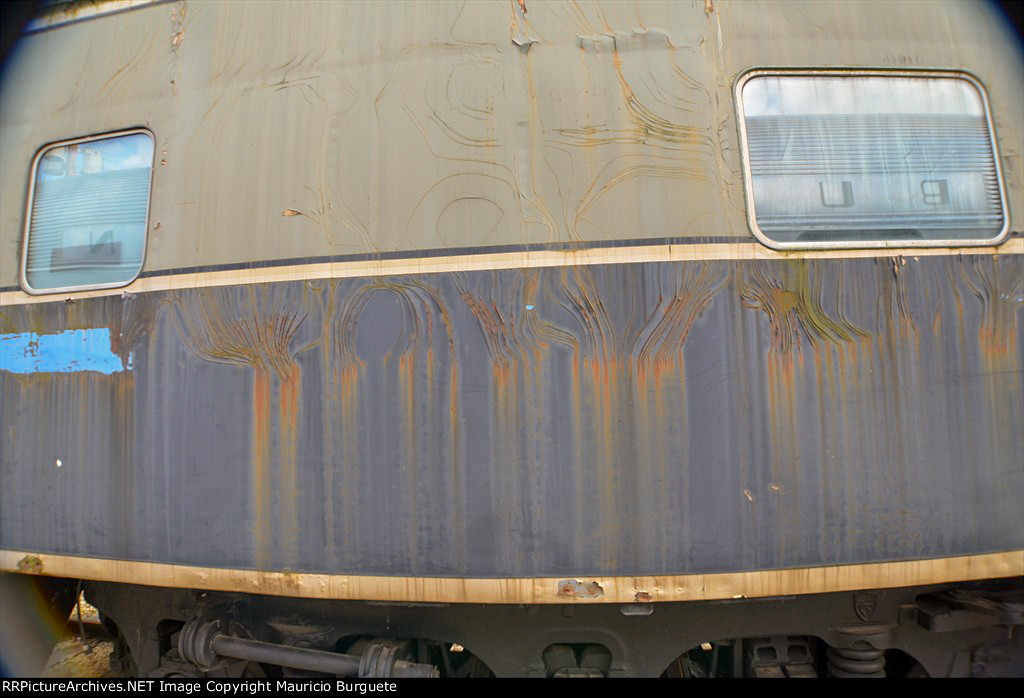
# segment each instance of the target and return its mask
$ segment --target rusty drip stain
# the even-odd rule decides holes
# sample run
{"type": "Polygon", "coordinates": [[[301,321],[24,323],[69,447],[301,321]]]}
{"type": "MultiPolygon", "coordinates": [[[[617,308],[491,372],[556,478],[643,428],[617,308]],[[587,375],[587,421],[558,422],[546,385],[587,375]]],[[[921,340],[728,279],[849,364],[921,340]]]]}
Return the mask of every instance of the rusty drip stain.
{"type": "MultiPolygon", "coordinates": [[[[458,399],[459,394],[458,365],[452,322],[447,307],[441,300],[439,292],[433,291],[432,296],[439,312],[446,334],[449,353],[450,372],[449,381],[449,436],[450,458],[450,477],[453,488],[457,488],[460,481],[460,469],[459,465],[460,443],[458,399]]],[[[466,563],[464,552],[466,548],[463,518],[463,505],[461,497],[456,496],[454,511],[455,548],[460,570],[466,563]]]]}
{"type": "MultiPolygon", "coordinates": [[[[832,361],[833,351],[842,352],[845,347],[822,343],[813,346],[815,385],[817,389],[817,429],[826,436],[830,433],[827,407],[837,402],[833,393],[832,382],[835,371],[832,361]]],[[[829,449],[830,437],[821,438],[818,457],[822,475],[819,479],[819,506],[822,510],[829,511],[833,509],[830,494],[830,484],[836,480],[836,473],[829,449]]],[[[823,535],[820,545],[823,549],[823,554],[827,556],[830,540],[823,535]]]]}
{"type": "Polygon", "coordinates": [[[273,518],[281,522],[286,538],[286,548],[296,551],[298,538],[297,485],[295,478],[297,451],[295,432],[297,416],[299,369],[292,356],[290,344],[306,316],[297,309],[290,309],[282,288],[265,287],[206,289],[174,301],[179,332],[186,345],[201,359],[217,363],[246,366],[253,368],[251,503],[254,521],[253,540],[255,559],[265,565],[271,554],[273,518]],[[277,403],[278,416],[279,450],[276,456],[271,451],[271,436],[275,408],[271,397],[273,380],[280,382],[277,403]],[[281,488],[278,512],[270,511],[275,485],[281,488]]]}
{"type": "Polygon", "coordinates": [[[205,360],[217,363],[251,366],[271,370],[283,379],[288,376],[294,364],[289,344],[306,316],[302,312],[285,310],[282,289],[252,288],[208,289],[195,293],[186,300],[179,298],[176,303],[182,338],[192,351],[205,360]]]}
{"type": "Polygon", "coordinates": [[[319,303],[321,314],[321,336],[320,347],[323,367],[322,376],[323,384],[321,389],[326,397],[320,404],[320,417],[322,433],[328,435],[323,440],[323,498],[325,509],[325,529],[327,564],[333,567],[337,565],[338,542],[336,537],[337,517],[335,506],[335,447],[333,432],[336,427],[334,414],[337,401],[339,376],[332,365],[332,343],[325,340],[333,336],[331,324],[333,320],[336,306],[337,284],[324,284],[313,297],[319,303]]]}
{"type": "MultiPolygon", "coordinates": [[[[712,139],[704,128],[679,124],[657,115],[638,99],[625,74],[617,41],[613,35],[613,65],[620,87],[624,103],[628,113],[636,128],[636,142],[646,143],[651,139],[674,144],[711,146],[712,139]]],[[[679,175],[686,171],[695,178],[704,179],[702,175],[695,170],[691,172],[682,168],[669,168],[680,169],[679,175]]],[[[566,134],[575,132],[571,130],[564,130],[566,134]]],[[[584,129],[574,133],[585,133],[584,129]]]]}
{"type": "Polygon", "coordinates": [[[979,343],[985,356],[999,360],[1010,358],[1016,355],[1017,325],[1020,311],[1024,308],[1024,276],[1018,260],[1011,258],[1004,264],[1018,266],[1008,273],[1001,269],[1001,258],[995,256],[991,258],[983,258],[961,261],[961,271],[965,283],[982,305],[982,320],[978,331],[979,343]]]}
{"type": "MultiPolygon", "coordinates": [[[[653,378],[660,386],[661,374],[678,366],[686,339],[695,321],[723,286],[727,277],[723,274],[712,274],[710,265],[699,264],[695,273],[690,265],[680,267],[671,296],[667,300],[660,295],[658,305],[633,342],[632,353],[634,369],[642,390],[646,389],[648,372],[653,370],[653,378]]],[[[677,373],[683,381],[684,373],[677,373]]]]}
{"type": "MultiPolygon", "coordinates": [[[[590,270],[584,267],[571,267],[562,270],[560,274],[561,290],[569,302],[567,309],[571,311],[580,331],[583,356],[607,361],[615,354],[616,336],[614,325],[597,292],[597,285],[590,270]]],[[[595,380],[601,379],[595,375],[595,380]]]]}
{"type": "Polygon", "coordinates": [[[341,371],[340,409],[341,413],[341,472],[340,483],[342,514],[343,518],[344,550],[346,554],[351,554],[356,550],[358,539],[358,510],[360,478],[360,461],[358,453],[360,429],[360,413],[359,406],[361,362],[352,362],[341,371]]]}
{"type": "Polygon", "coordinates": [[[780,277],[776,275],[774,266],[752,263],[749,274],[741,283],[741,298],[744,306],[763,311],[770,322],[773,351],[787,353],[800,348],[801,338],[805,337],[813,345],[819,342],[846,343],[852,342],[855,337],[867,337],[867,333],[847,322],[841,317],[837,320],[828,316],[821,304],[822,275],[813,273],[810,265],[803,259],[795,264],[788,264],[780,277]]]}
{"type": "MultiPolygon", "coordinates": [[[[544,354],[554,343],[571,349],[571,404],[578,488],[571,506],[576,508],[578,530],[594,532],[594,539],[616,535],[615,525],[600,521],[597,513],[622,501],[620,485],[632,486],[621,474],[623,457],[633,455],[620,423],[638,411],[639,423],[661,435],[686,422],[685,341],[701,311],[711,302],[718,279],[699,264],[677,265],[677,282],[659,280],[663,287],[653,313],[638,312],[623,324],[617,306],[608,301],[615,314],[605,312],[596,285],[575,270],[549,273],[553,283],[560,277],[567,290],[562,306],[580,326],[579,342],[572,333],[545,322],[541,313],[522,313],[523,302],[536,300],[537,280],[524,275],[521,297],[506,284],[489,298],[478,289],[460,295],[470,312],[462,314],[477,349],[487,342],[475,336],[473,323],[493,322],[496,352],[508,360],[495,374],[496,400],[492,402],[494,426],[493,462],[531,463],[525,475],[506,467],[498,477],[507,479],[494,492],[513,494],[498,505],[517,532],[530,531],[542,515],[531,509],[538,501],[526,487],[535,487],[533,462],[545,454],[526,438],[535,415],[544,415],[544,354]],[[597,427],[605,431],[603,444],[582,442],[597,427]],[[629,404],[629,383],[645,388],[629,404]],[[652,399],[655,403],[655,425],[648,423],[652,399]],[[674,380],[679,380],[679,406],[671,404],[677,399],[674,380]],[[521,521],[524,511],[532,514],[532,521],[521,521]],[[466,295],[477,303],[479,317],[466,295]]],[[[843,506],[827,499],[836,491],[820,489],[849,476],[849,470],[825,473],[816,487],[798,476],[807,465],[796,462],[812,450],[794,436],[802,429],[841,423],[840,416],[857,422],[860,436],[849,436],[865,442],[865,421],[897,418],[900,427],[911,424],[909,418],[899,416],[899,399],[884,395],[887,388],[915,390],[905,368],[921,357],[909,355],[909,334],[900,323],[916,317],[932,317],[921,307],[919,294],[900,295],[900,284],[914,278],[906,268],[896,277],[882,266],[879,303],[871,306],[877,311],[879,341],[871,341],[843,316],[842,296],[831,318],[821,306],[821,278],[814,265],[777,265],[759,278],[753,272],[739,283],[745,305],[764,312],[776,338],[772,313],[785,315],[786,323],[777,323],[792,339],[785,351],[775,346],[758,359],[753,371],[765,373],[773,481],[787,484],[787,508],[777,516],[794,518],[781,527],[784,540],[799,524],[797,502],[789,503],[803,485],[806,495],[826,498],[820,504],[829,509],[843,506]],[[875,394],[846,398],[846,382],[856,385],[859,379],[875,394]],[[870,402],[884,407],[870,416],[861,405],[870,402]],[[771,312],[758,304],[765,296],[775,302],[771,312]],[[782,475],[774,471],[777,466],[793,470],[782,475]],[[830,404],[836,411],[825,413],[830,404]]],[[[288,539],[289,518],[296,508],[286,503],[289,490],[295,492],[295,452],[300,406],[301,373],[289,347],[294,330],[286,331],[301,316],[267,294],[232,293],[205,297],[206,309],[177,301],[180,319],[202,358],[202,352],[230,356],[237,360],[217,362],[253,366],[253,505],[257,522],[278,516],[282,541],[266,539],[258,548],[264,552],[288,539]],[[281,492],[278,512],[271,512],[270,492],[281,492]],[[229,301],[237,303],[236,324],[223,320],[231,316],[229,301]],[[268,441],[277,428],[277,450],[268,441]],[[278,374],[280,364],[289,370],[285,376],[278,374]],[[203,334],[216,335],[207,342],[203,334]]],[[[399,373],[399,393],[406,412],[401,434],[413,472],[412,489],[415,493],[416,430],[433,432],[431,402],[425,414],[415,400],[449,382],[448,411],[451,420],[452,482],[458,482],[458,381],[454,340],[447,313],[437,296],[415,284],[385,282],[347,293],[339,315],[325,310],[324,382],[342,383],[340,390],[326,389],[324,402],[341,400],[341,430],[328,415],[325,422],[325,439],[342,438],[345,463],[338,506],[349,516],[353,500],[349,498],[360,468],[357,434],[361,425],[359,383],[362,362],[355,353],[355,328],[369,295],[383,289],[397,294],[408,316],[387,369],[399,373]],[[438,312],[447,332],[452,369],[443,377],[433,363],[445,350],[433,345],[433,332],[442,328],[432,312],[438,312]],[[433,296],[437,311],[428,301],[433,296]]],[[[949,259],[946,269],[960,265],[960,286],[967,286],[982,306],[980,314],[967,293],[968,322],[981,322],[980,328],[970,324],[970,336],[977,329],[984,360],[995,360],[1007,351],[1016,368],[1016,330],[1022,305],[1020,276],[998,264],[1017,264],[1017,259],[994,261],[949,259]],[[1008,349],[998,342],[1010,342],[1008,349]]],[[[128,317],[139,297],[111,304],[122,318],[126,346],[134,343],[131,322],[144,327],[152,319],[128,317]]],[[[899,468],[912,460],[894,440],[874,448],[879,461],[890,455],[899,468]]],[[[61,305],[65,323],[83,322],[88,303],[61,305]]],[[[664,483],[665,438],[639,457],[657,462],[664,483]]],[[[128,405],[131,399],[131,384],[117,383],[117,401],[128,405]]],[[[79,409],[86,415],[91,404],[81,385],[79,409]]],[[[961,344],[960,355],[974,361],[975,351],[961,344]]],[[[756,486],[757,480],[743,471],[740,482],[756,486]]],[[[756,499],[751,489],[743,489],[743,495],[752,504],[756,499]]],[[[994,409],[1000,406],[993,390],[988,396],[994,409]]],[[[760,318],[737,307],[734,314],[760,318]]],[[[438,395],[437,404],[444,414],[444,396],[438,395]]],[[[333,471],[335,460],[328,458],[324,467],[333,471]]],[[[935,313],[933,323],[938,333],[940,314],[935,313]]],[[[333,487],[327,487],[325,496],[333,501],[333,487]]],[[[418,541],[418,532],[410,534],[410,545],[418,541]]],[[[959,291],[952,292],[961,313],[959,291]]],[[[778,484],[767,485],[772,492],[781,492],[778,484]]],[[[579,587],[569,586],[573,596],[581,593],[579,587]]],[[[601,539],[594,547],[599,551],[607,541],[601,539]]],[[[346,519],[346,538],[353,528],[346,519]]],[[[867,425],[867,434],[879,428],[867,425]]]]}
{"type": "Polygon", "coordinates": [[[903,342],[910,336],[913,340],[915,352],[919,354],[919,332],[911,311],[911,304],[909,296],[909,290],[912,285],[920,287],[923,281],[919,273],[911,274],[918,271],[913,267],[909,270],[904,269],[906,262],[905,256],[892,257],[893,268],[898,272],[890,279],[885,279],[886,287],[894,286],[884,294],[895,298],[897,324],[893,326],[892,330],[897,332],[899,340],[903,342]]]}
{"type": "MultiPolygon", "coordinates": [[[[359,538],[360,466],[359,448],[361,423],[360,408],[361,376],[366,367],[354,348],[358,321],[370,297],[365,287],[348,293],[338,303],[337,310],[328,316],[330,324],[329,331],[328,371],[337,390],[329,392],[332,406],[337,403],[340,420],[340,428],[332,423],[327,434],[336,434],[340,442],[339,467],[336,467],[336,490],[327,494],[332,500],[336,498],[341,514],[336,516],[333,525],[341,529],[341,555],[347,557],[356,554],[359,538]]],[[[332,284],[332,296],[345,287],[342,282],[332,284]]]]}
{"type": "MultiPolygon", "coordinates": [[[[332,346],[328,371],[340,385],[338,392],[341,402],[344,475],[343,481],[355,480],[360,458],[357,447],[359,391],[358,381],[367,364],[357,355],[355,341],[360,320],[370,298],[377,292],[387,292],[397,300],[401,314],[401,331],[391,348],[381,357],[385,365],[392,365],[398,376],[398,401],[404,411],[397,426],[398,442],[401,446],[402,486],[412,507],[410,514],[415,518],[422,485],[418,482],[419,434],[424,428],[433,431],[434,410],[428,408],[422,413],[417,407],[417,394],[434,394],[437,369],[434,342],[435,330],[440,327],[444,329],[451,369],[449,405],[452,486],[456,485],[458,477],[458,430],[457,417],[458,375],[456,369],[455,344],[450,317],[436,288],[416,281],[382,279],[371,282],[348,294],[331,330],[332,346]],[[441,323],[433,316],[436,311],[441,323]],[[419,362],[424,359],[422,371],[419,362]]],[[[421,549],[421,532],[417,527],[409,527],[407,544],[410,550],[421,549]]],[[[344,511],[353,513],[358,507],[347,496],[355,491],[346,487],[344,511]]],[[[347,544],[356,545],[354,534],[346,537],[347,544]]],[[[346,530],[353,531],[352,521],[346,516],[346,530]]]]}
{"type": "MultiPolygon", "coordinates": [[[[400,436],[396,433],[396,440],[404,438],[404,454],[401,460],[403,487],[407,492],[406,497],[410,507],[409,516],[416,521],[416,509],[418,501],[417,476],[416,429],[417,419],[415,397],[415,361],[411,352],[401,355],[398,361],[399,387],[405,412],[403,422],[396,426],[400,436]]],[[[415,551],[419,546],[419,532],[417,526],[407,526],[408,548],[415,551]]],[[[415,572],[418,566],[414,563],[411,568],[415,572]]]]}
{"type": "MultiPolygon", "coordinates": [[[[771,476],[773,480],[784,479],[793,483],[800,483],[799,452],[797,441],[797,392],[800,387],[795,377],[801,374],[797,368],[802,354],[799,350],[790,352],[770,351],[767,358],[767,384],[769,392],[768,410],[770,423],[769,441],[770,447],[771,476]]],[[[785,520],[784,530],[797,530],[799,518],[799,487],[795,484],[790,494],[792,506],[781,513],[785,520]]],[[[783,534],[780,543],[784,552],[789,546],[789,536],[783,534]]],[[[745,489],[742,494],[751,503],[755,503],[752,490],[745,489]]]]}
{"type": "Polygon", "coordinates": [[[272,488],[270,477],[270,442],[269,427],[271,406],[269,402],[270,384],[270,375],[266,369],[257,367],[253,376],[252,427],[251,461],[252,465],[251,482],[252,491],[254,559],[261,565],[265,565],[269,562],[270,528],[270,503],[272,488]]]}
{"type": "Polygon", "coordinates": [[[299,548],[300,537],[299,522],[299,491],[297,479],[297,420],[300,403],[301,371],[297,364],[293,364],[292,369],[287,378],[279,379],[278,448],[278,463],[279,515],[281,530],[281,546],[288,564],[298,564],[294,554],[299,548]]]}
{"type": "MultiPolygon", "coordinates": [[[[350,378],[357,377],[359,372],[365,368],[366,364],[359,357],[355,347],[356,332],[359,319],[365,306],[369,299],[369,294],[365,288],[348,296],[339,311],[338,318],[334,323],[331,332],[331,342],[332,354],[331,358],[332,370],[342,377],[343,391],[347,381],[350,386],[355,382],[350,378]],[[345,380],[346,374],[350,380],[345,380]]],[[[345,403],[351,395],[347,394],[343,396],[345,403]]]]}
{"type": "Polygon", "coordinates": [[[484,336],[486,347],[496,373],[507,380],[507,371],[511,358],[506,350],[506,329],[496,306],[493,302],[489,305],[483,302],[463,287],[460,294],[462,299],[466,304],[477,321],[484,336]]]}

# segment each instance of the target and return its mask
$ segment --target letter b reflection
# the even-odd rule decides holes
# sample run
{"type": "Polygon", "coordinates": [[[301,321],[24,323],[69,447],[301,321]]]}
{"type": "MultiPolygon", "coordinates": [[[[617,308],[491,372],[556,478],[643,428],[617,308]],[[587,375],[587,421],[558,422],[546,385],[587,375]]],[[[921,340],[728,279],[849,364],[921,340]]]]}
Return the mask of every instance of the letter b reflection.
{"type": "Polygon", "coordinates": [[[940,180],[923,180],[920,187],[923,197],[923,204],[931,206],[945,205],[949,203],[949,189],[947,180],[944,179],[940,180]]]}
{"type": "Polygon", "coordinates": [[[821,202],[823,206],[831,208],[841,208],[850,207],[854,205],[853,184],[849,181],[841,181],[842,197],[842,203],[831,203],[826,200],[826,194],[823,182],[819,181],[819,189],[821,202]]]}

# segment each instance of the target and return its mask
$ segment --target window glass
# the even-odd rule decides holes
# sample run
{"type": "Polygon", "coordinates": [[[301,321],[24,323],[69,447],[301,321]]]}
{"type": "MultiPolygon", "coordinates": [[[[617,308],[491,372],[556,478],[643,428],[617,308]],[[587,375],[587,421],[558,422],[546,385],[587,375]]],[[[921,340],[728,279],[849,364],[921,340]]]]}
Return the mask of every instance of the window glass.
{"type": "Polygon", "coordinates": [[[26,290],[39,292],[88,287],[110,287],[130,283],[140,272],[144,255],[154,148],[152,135],[146,132],[131,133],[57,144],[44,150],[35,160],[23,278],[26,290]]]}
{"type": "Polygon", "coordinates": [[[816,75],[755,74],[741,84],[740,93],[748,183],[748,201],[756,233],[781,246],[854,246],[858,243],[925,244],[993,241],[1005,232],[1004,205],[985,99],[975,82],[959,76],[887,76],[883,74],[816,75]]]}

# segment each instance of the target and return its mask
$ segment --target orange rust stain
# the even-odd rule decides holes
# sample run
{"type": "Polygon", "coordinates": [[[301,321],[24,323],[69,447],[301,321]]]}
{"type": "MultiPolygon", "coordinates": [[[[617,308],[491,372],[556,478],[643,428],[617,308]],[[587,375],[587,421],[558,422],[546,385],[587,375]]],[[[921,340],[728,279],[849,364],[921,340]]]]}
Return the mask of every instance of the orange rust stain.
{"type": "Polygon", "coordinates": [[[340,379],[340,386],[339,395],[343,408],[351,406],[357,401],[358,395],[359,374],[360,368],[357,364],[351,364],[340,369],[335,369],[336,374],[340,379]]]}
{"type": "Polygon", "coordinates": [[[361,363],[352,362],[346,365],[341,371],[341,390],[339,395],[341,418],[341,479],[343,529],[346,552],[351,552],[355,546],[358,533],[356,528],[359,479],[358,439],[360,423],[359,404],[361,363]]]}
{"type": "MultiPolygon", "coordinates": [[[[403,423],[394,425],[396,431],[404,436],[404,455],[401,461],[405,483],[403,487],[407,488],[409,505],[412,509],[408,512],[415,521],[417,501],[417,471],[416,426],[417,418],[415,406],[415,354],[410,351],[399,357],[398,366],[400,395],[405,411],[403,423]]],[[[409,526],[407,533],[409,550],[417,550],[419,530],[414,526],[409,526]]]]}
{"type": "Polygon", "coordinates": [[[322,323],[321,328],[321,353],[323,370],[322,377],[323,383],[321,390],[326,397],[319,406],[322,433],[326,435],[323,441],[323,473],[325,517],[325,536],[326,564],[333,569],[338,563],[337,551],[339,546],[336,535],[337,522],[335,506],[335,444],[332,436],[335,426],[334,418],[339,376],[333,361],[333,346],[330,339],[333,335],[332,326],[336,304],[337,285],[327,284],[326,300],[321,300],[322,323]]]}
{"type": "MultiPolygon", "coordinates": [[[[987,265],[984,260],[973,260],[964,267],[964,278],[972,292],[981,301],[983,314],[979,334],[979,343],[985,356],[1002,363],[1005,359],[1016,355],[1017,329],[1019,315],[1024,306],[1024,277],[1019,266],[1008,270],[1001,266],[997,258],[993,258],[987,265]]],[[[1007,265],[1013,264],[1008,260],[1007,265]]]]}
{"type": "Polygon", "coordinates": [[[573,466],[575,495],[574,500],[575,512],[575,526],[577,531],[585,531],[585,510],[584,506],[586,481],[585,477],[582,434],[583,430],[581,386],[583,378],[578,344],[572,351],[571,396],[572,430],[574,462],[573,466]]]}
{"type": "Polygon", "coordinates": [[[282,425],[283,434],[290,440],[294,441],[296,432],[299,395],[301,380],[301,370],[298,364],[293,364],[286,378],[282,380],[279,388],[281,405],[282,425]]]}
{"type": "Polygon", "coordinates": [[[467,291],[463,291],[460,295],[477,321],[483,333],[488,352],[492,362],[495,376],[507,383],[509,361],[505,351],[508,331],[494,303],[487,305],[467,291]]]}
{"type": "Polygon", "coordinates": [[[252,464],[251,480],[254,529],[253,542],[256,561],[260,564],[266,564],[270,539],[269,532],[269,502],[271,491],[269,465],[270,456],[269,452],[270,392],[270,374],[265,368],[256,367],[253,376],[252,432],[251,460],[252,464]]]}
{"type": "Polygon", "coordinates": [[[452,426],[453,450],[453,455],[458,421],[458,372],[454,359],[451,364],[449,394],[449,412],[452,426]]]}
{"type": "Polygon", "coordinates": [[[279,514],[283,549],[287,556],[292,551],[298,550],[300,532],[299,528],[297,466],[297,435],[296,430],[299,407],[299,394],[301,383],[301,371],[298,364],[293,364],[286,377],[280,379],[279,390],[279,422],[278,426],[279,476],[279,514]]]}
{"type": "Polygon", "coordinates": [[[996,325],[989,325],[983,324],[979,329],[979,343],[984,353],[993,356],[1012,356],[1016,354],[1016,341],[1015,332],[1006,332],[996,325]]]}
{"type": "Polygon", "coordinates": [[[460,561],[465,565],[465,560],[461,559],[462,555],[461,551],[465,550],[464,527],[462,512],[463,504],[458,494],[460,479],[459,456],[460,452],[459,445],[460,438],[458,412],[458,373],[454,353],[451,360],[450,384],[449,388],[450,442],[450,480],[453,490],[452,497],[454,501],[454,527],[456,538],[456,549],[459,553],[460,561]]]}

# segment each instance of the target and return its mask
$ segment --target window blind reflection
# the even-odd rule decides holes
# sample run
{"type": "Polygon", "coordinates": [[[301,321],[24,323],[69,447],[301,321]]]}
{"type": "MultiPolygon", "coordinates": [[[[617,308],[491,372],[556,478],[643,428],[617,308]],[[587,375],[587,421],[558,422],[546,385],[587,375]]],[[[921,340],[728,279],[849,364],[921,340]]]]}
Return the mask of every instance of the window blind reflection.
{"type": "Polygon", "coordinates": [[[958,78],[915,77],[753,76],[742,90],[749,172],[757,227],[767,238],[782,242],[993,239],[1000,234],[1004,223],[1000,185],[982,98],[972,83],[958,78]]]}
{"type": "Polygon", "coordinates": [[[29,287],[38,290],[123,283],[131,281],[140,271],[143,262],[153,155],[153,140],[147,133],[125,135],[50,148],[38,161],[32,202],[25,275],[29,287]]]}

